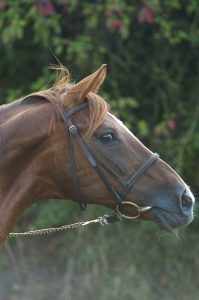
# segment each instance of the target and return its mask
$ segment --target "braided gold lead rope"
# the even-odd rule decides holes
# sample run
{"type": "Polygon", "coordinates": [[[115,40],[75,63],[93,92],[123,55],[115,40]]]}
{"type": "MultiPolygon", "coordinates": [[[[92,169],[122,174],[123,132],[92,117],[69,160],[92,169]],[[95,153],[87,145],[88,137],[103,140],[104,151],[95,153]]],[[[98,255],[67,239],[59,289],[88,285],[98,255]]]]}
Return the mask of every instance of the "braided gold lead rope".
{"type": "Polygon", "coordinates": [[[62,226],[58,227],[42,229],[24,232],[13,232],[8,235],[8,238],[17,237],[25,237],[42,235],[46,235],[51,233],[60,232],[67,230],[84,227],[90,224],[96,223],[100,223],[100,225],[107,225],[111,223],[116,222],[121,220],[120,216],[117,214],[110,214],[112,215],[107,215],[101,216],[96,219],[95,219],[88,221],[75,223],[62,226]]]}
{"type": "Polygon", "coordinates": [[[25,237],[31,236],[46,235],[52,233],[59,232],[72,229],[83,227],[93,223],[99,223],[100,221],[100,219],[95,219],[90,221],[84,222],[80,222],[72,224],[66,225],[60,227],[50,228],[43,229],[30,231],[24,232],[13,232],[8,235],[9,238],[16,237],[20,237],[18,236],[25,237]]]}

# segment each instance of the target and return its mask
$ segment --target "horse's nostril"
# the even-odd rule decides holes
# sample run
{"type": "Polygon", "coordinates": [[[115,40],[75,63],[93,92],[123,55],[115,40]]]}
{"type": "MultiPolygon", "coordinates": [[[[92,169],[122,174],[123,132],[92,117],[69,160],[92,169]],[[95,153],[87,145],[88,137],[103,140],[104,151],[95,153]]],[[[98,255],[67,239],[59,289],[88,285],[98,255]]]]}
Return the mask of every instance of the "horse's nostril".
{"type": "Polygon", "coordinates": [[[181,205],[184,212],[186,212],[190,211],[191,208],[192,210],[193,204],[193,200],[188,194],[187,196],[187,192],[185,190],[181,197],[181,205]]]}

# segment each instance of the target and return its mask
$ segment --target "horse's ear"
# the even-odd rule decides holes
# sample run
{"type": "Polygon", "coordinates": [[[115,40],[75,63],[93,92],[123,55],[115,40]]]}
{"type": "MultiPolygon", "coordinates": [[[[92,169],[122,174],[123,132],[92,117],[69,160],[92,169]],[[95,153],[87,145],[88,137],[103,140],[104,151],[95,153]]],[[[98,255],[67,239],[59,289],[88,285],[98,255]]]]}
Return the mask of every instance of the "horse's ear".
{"type": "Polygon", "coordinates": [[[62,101],[64,107],[70,107],[72,104],[79,103],[85,99],[90,92],[92,92],[97,93],[97,92],[104,80],[106,75],[106,71],[107,65],[103,64],[99,69],[90,75],[86,77],[76,84],[71,87],[67,94],[61,97],[61,101],[62,101]]]}

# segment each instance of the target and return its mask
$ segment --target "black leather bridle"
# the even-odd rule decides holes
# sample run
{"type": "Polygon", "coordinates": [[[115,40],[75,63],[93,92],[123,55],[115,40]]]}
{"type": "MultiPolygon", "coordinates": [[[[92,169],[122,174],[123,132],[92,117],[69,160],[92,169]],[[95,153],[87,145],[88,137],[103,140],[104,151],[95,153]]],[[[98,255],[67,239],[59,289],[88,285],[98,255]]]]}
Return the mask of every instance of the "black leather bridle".
{"type": "Polygon", "coordinates": [[[116,210],[120,216],[133,219],[133,218],[137,218],[144,212],[148,211],[152,207],[140,207],[136,204],[132,202],[124,201],[127,194],[132,188],[135,183],[141,176],[160,156],[156,153],[151,154],[135,172],[129,177],[127,181],[122,178],[115,173],[106,165],[105,165],[96,158],[94,156],[89,148],[80,135],[77,128],[73,123],[70,117],[77,112],[88,107],[87,102],[80,104],[71,109],[64,112],[65,121],[65,129],[67,138],[71,168],[73,188],[75,199],[79,204],[82,210],[86,210],[86,203],[81,197],[75,159],[73,148],[72,138],[76,139],[76,140],[86,157],[90,164],[95,170],[97,174],[108,190],[113,196],[116,201],[116,210]],[[120,192],[111,184],[101,169],[104,169],[108,172],[120,182],[123,188],[120,192]],[[121,205],[130,205],[134,207],[137,211],[137,216],[128,216],[121,213],[121,205]]]}

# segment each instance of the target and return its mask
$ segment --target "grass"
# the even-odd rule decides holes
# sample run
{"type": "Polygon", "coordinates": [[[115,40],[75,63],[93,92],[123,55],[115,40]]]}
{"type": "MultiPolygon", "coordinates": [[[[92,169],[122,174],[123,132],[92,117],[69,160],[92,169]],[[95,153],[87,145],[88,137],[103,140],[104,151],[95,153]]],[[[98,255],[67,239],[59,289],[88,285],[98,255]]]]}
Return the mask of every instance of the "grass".
{"type": "MultiPolygon", "coordinates": [[[[28,239],[19,239],[14,242],[7,242],[0,254],[0,262],[5,260],[6,264],[0,264],[0,299],[7,300],[31,300],[35,299],[42,300],[52,299],[63,300],[111,300],[115,299],[130,300],[199,300],[198,288],[199,268],[199,248],[197,226],[193,224],[183,230],[183,236],[180,240],[170,236],[163,236],[154,223],[139,221],[125,221],[107,226],[91,225],[89,227],[55,235],[28,239]]],[[[75,208],[75,214],[67,217],[72,222],[82,219],[91,219],[107,212],[107,209],[93,207],[91,206],[86,213],[80,215],[75,208]]]]}

